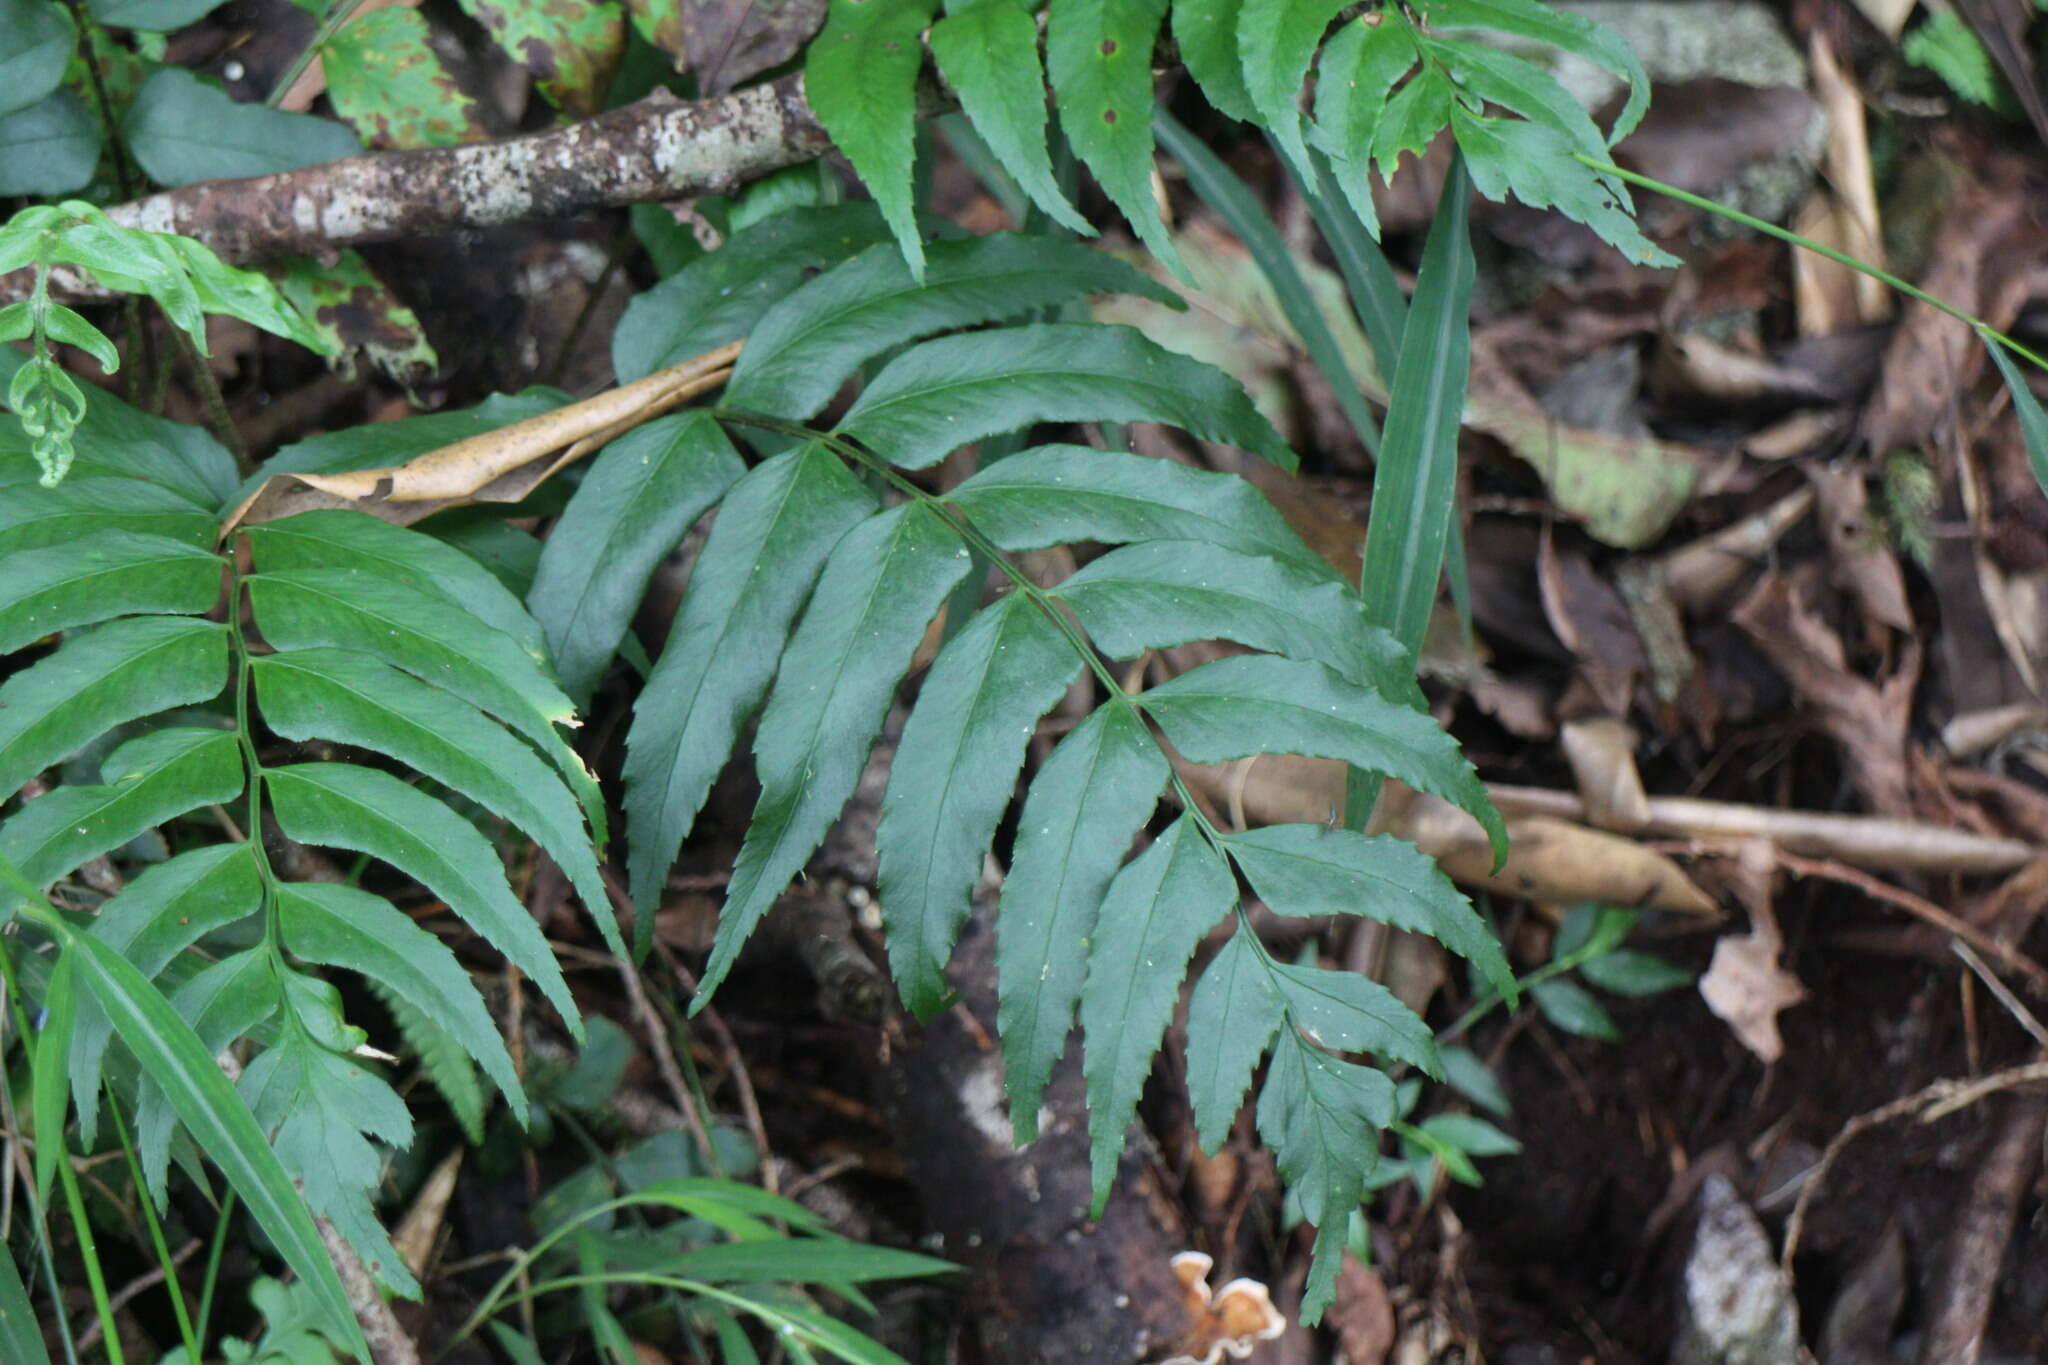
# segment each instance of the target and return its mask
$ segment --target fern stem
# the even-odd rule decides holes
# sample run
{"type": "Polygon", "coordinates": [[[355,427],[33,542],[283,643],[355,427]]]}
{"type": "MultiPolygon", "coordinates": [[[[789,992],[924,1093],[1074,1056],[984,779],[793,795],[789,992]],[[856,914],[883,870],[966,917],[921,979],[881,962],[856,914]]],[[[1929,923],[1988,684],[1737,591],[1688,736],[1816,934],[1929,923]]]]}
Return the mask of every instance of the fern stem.
{"type": "Polygon", "coordinates": [[[1897,291],[1969,325],[1988,342],[1993,342],[2044,370],[2048,370],[2048,360],[1967,311],[1950,304],[1891,273],[1844,252],[1721,203],[1581,153],[1573,153],[1576,160],[1596,171],[1660,194],[1813,253],[1882,282],[1897,291]]]}

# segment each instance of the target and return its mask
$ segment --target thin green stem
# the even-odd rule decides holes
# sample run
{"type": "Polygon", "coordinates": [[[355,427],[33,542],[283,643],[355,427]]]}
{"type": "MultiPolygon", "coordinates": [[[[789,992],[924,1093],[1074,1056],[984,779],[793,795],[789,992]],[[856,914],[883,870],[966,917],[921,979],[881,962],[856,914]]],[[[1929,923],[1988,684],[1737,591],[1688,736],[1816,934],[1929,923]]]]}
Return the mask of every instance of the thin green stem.
{"type": "Polygon", "coordinates": [[[203,1343],[208,1328],[228,1232],[236,1209],[237,1193],[230,1187],[222,1199],[216,1224],[209,1246],[206,1265],[203,1273],[201,1295],[195,1326],[196,1335],[203,1343]]]}
{"type": "Polygon", "coordinates": [[[348,21],[364,0],[334,0],[326,16],[310,40],[274,85],[264,101],[267,107],[275,108],[317,56],[330,38],[348,21]]]}
{"type": "Polygon", "coordinates": [[[1844,252],[1754,216],[1655,179],[1576,152],[1574,158],[1591,169],[1670,198],[1744,226],[1752,230],[1802,248],[1885,283],[1893,289],[1969,325],[1988,341],[1993,342],[2047,371],[2048,361],[2011,337],[1995,329],[1977,317],[1925,291],[1895,275],[1844,252]]]}
{"type": "Polygon", "coordinates": [[[136,1149],[122,1115],[118,1098],[109,1090],[105,1101],[129,1168],[140,1207],[157,1257],[164,1274],[165,1282],[188,1361],[195,1362],[202,1360],[200,1341],[187,1308],[176,1262],[172,1256],[146,1182],[136,1149]]]}

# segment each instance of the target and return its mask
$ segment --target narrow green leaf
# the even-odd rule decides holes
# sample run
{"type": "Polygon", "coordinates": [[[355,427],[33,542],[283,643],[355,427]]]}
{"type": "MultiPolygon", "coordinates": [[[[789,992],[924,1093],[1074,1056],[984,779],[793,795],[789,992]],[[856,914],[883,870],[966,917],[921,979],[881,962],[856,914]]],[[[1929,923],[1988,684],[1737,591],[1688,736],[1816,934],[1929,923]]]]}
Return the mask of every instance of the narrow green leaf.
{"type": "Polygon", "coordinates": [[[1345,7],[1346,0],[1242,0],[1238,21],[1238,45],[1249,99],[1288,160],[1305,176],[1312,174],[1301,130],[1300,97],[1306,75],[1332,19],[1345,7]]]}
{"type": "Polygon", "coordinates": [[[1130,1123],[1176,1001],[1188,962],[1205,933],[1235,906],[1238,890],[1229,866],[1186,814],[1113,879],[1103,901],[1079,1010],[1084,1037],[1095,1217],[1100,1217],[1114,1181],[1130,1123]]]}
{"type": "Polygon", "coordinates": [[[613,334],[613,365],[620,382],[630,382],[749,334],[757,321],[778,300],[803,283],[814,272],[889,238],[889,230],[875,204],[862,202],[787,211],[733,234],[721,247],[700,256],[630,302],[613,334]]]}
{"type": "Polygon", "coordinates": [[[132,964],[111,948],[85,936],[73,936],[68,949],[81,955],[80,974],[145,1072],[158,1080],[182,1123],[211,1160],[218,1165],[280,1254],[313,1293],[322,1318],[322,1330],[362,1362],[371,1359],[331,1262],[300,1197],[249,1110],[222,1074],[195,1033],[132,964]]]}
{"type": "Polygon", "coordinates": [[[714,1283],[858,1283],[944,1274],[958,1269],[949,1262],[913,1253],[831,1238],[777,1238],[715,1244],[686,1251],[665,1261],[663,1273],[714,1283]]]}
{"type": "Polygon", "coordinates": [[[525,1100],[519,1079],[497,1029],[469,977],[448,947],[382,898],[348,886],[306,883],[282,886],[278,893],[279,922],[285,947],[301,960],[345,968],[378,980],[454,1036],[503,1093],[515,1115],[524,1116],[525,1100]]]}
{"type": "Polygon", "coordinates": [[[1430,1028],[1390,990],[1353,971],[1300,967],[1272,962],[1273,985],[1285,1002],[1291,1019],[1314,1043],[1340,1051],[1367,1051],[1416,1066],[1433,1077],[1442,1079],[1430,1028]]]}
{"type": "Polygon", "coordinates": [[[1177,3],[1172,6],[1172,31],[1185,66],[1216,109],[1241,122],[1253,122],[1259,117],[1245,84],[1238,42],[1238,18],[1243,0],[1211,0],[1207,3],[1177,3]]]}
{"type": "MultiPolygon", "coordinates": [[[[1321,194],[1305,195],[1322,236],[1337,263],[1346,284],[1350,303],[1368,338],[1379,375],[1391,373],[1397,361],[1406,320],[1407,301],[1377,240],[1377,218],[1362,215],[1348,195],[1339,193],[1334,165],[1321,151],[1312,149],[1310,158],[1315,165],[1321,194]]],[[[1367,208],[1371,205],[1369,188],[1366,193],[1367,208]]]]}
{"type": "Polygon", "coordinates": [[[1984,337],[1985,344],[2010,393],[2034,474],[2044,494],[2048,496],[2048,413],[2033,393],[2021,371],[2002,346],[1988,337],[1984,337]]]}
{"type": "Polygon", "coordinates": [[[999,1019],[1013,1132],[1019,1145],[1038,1135],[1040,1098],[1070,1033],[1103,896],[1132,842],[1149,818],[1169,771],[1160,749],[1130,708],[1112,698],[1067,735],[1035,777],[1022,812],[1015,853],[997,910],[999,1019]]]}
{"type": "Polygon", "coordinates": [[[1501,994],[1514,995],[1513,973],[1495,936],[1433,860],[1405,840],[1313,825],[1283,823],[1227,836],[1224,844],[1260,898],[1275,912],[1289,916],[1357,915],[1433,937],[1473,963],[1501,994]]]}
{"type": "Polygon", "coordinates": [[[1449,1046],[1439,1049],[1439,1060],[1444,1070],[1446,1082],[1462,1096],[1476,1105],[1502,1118],[1510,1116],[1511,1108],[1504,1090],[1490,1068],[1468,1048],[1449,1046]]]}
{"type": "Polygon", "coordinates": [[[654,571],[701,515],[729,489],[746,468],[721,427],[708,413],[696,412],[651,421],[604,447],[542,547],[539,570],[526,602],[546,633],[564,690],[580,704],[586,704],[626,634],[654,571]]]}
{"type": "Polygon", "coordinates": [[[251,177],[297,169],[361,153],[362,145],[348,128],[329,120],[242,103],[183,69],[168,66],[155,72],[144,84],[122,119],[122,135],[144,172],[160,184],[176,187],[205,180],[251,177]]]}
{"type": "Polygon", "coordinates": [[[0,826],[0,848],[37,886],[46,886],[92,858],[112,850],[172,818],[200,806],[230,801],[244,789],[244,773],[239,745],[233,732],[179,727],[155,731],[120,745],[104,763],[105,785],[67,784],[24,806],[0,826]]]}
{"type": "Polygon", "coordinates": [[[1362,769],[1387,773],[1464,808],[1485,826],[1498,856],[1505,856],[1506,831],[1483,786],[1455,742],[1426,715],[1348,682],[1317,664],[1258,655],[1227,658],[1201,666],[1140,695],[1139,702],[1185,758],[1202,763],[1224,762],[1261,752],[1288,752],[1340,759],[1362,769]]]}
{"type": "MultiPolygon", "coordinates": [[[[236,1038],[252,1036],[260,1025],[265,1043],[274,1042],[278,1031],[271,1020],[283,1003],[275,956],[259,948],[238,953],[198,970],[174,989],[169,998],[170,1007],[189,1026],[211,1058],[236,1038]]],[[[135,1135],[147,1187],[161,1208],[166,1206],[168,1160],[178,1116],[173,1099],[145,1065],[139,1069],[135,1135]]]]}
{"type": "Polygon", "coordinates": [[[1114,544],[1159,539],[1196,541],[1284,562],[1294,570],[1341,583],[1336,571],[1311,549],[1253,485],[1234,475],[1201,471],[1170,461],[1074,445],[1048,445],[1020,452],[982,469],[946,496],[977,529],[1006,551],[1026,551],[1091,539],[1114,544]]]}
{"type": "Polygon", "coordinates": [[[1037,207],[1056,223],[1084,237],[1096,232],[1061,192],[1046,150],[1047,119],[1044,74],[1039,55],[1037,25],[1029,7],[1020,0],[989,0],[969,7],[956,7],[930,29],[928,40],[937,68],[961,101],[962,108],[999,163],[1037,207]]]}
{"type": "Polygon", "coordinates": [[[1480,1157],[1514,1155],[1522,1150],[1522,1144],[1486,1120],[1470,1114],[1438,1114],[1424,1120],[1418,1127],[1432,1138],[1469,1156],[1480,1157]]]}
{"type": "Polygon", "coordinates": [[[761,715],[755,749],[762,794],[729,883],[713,949],[691,1008],[700,1009],[726,975],[750,932],[814,851],[855,787],[899,682],[935,613],[970,564],[967,549],[943,518],[922,504],[905,504],[854,527],[834,548],[803,618],[778,664],[778,683],[761,715]]]}
{"type": "Polygon", "coordinates": [[[72,474],[55,489],[5,481],[5,469],[0,470],[0,554],[12,555],[32,550],[66,546],[108,530],[172,539],[192,548],[210,548],[218,518],[167,490],[127,477],[98,477],[80,474],[91,460],[75,461],[72,474]]]}
{"type": "Polygon", "coordinates": [[[34,1041],[31,1069],[31,1117],[36,1144],[34,1171],[38,1207],[48,1209],[51,1185],[59,1162],[71,1160],[65,1129],[69,1095],[67,1064],[77,1013],[78,995],[73,954],[61,952],[44,991],[40,1029],[34,1041]]]}
{"type": "MultiPolygon", "coordinates": [[[[1182,309],[1179,297],[1119,260],[1074,242],[1052,238],[996,234],[930,246],[922,285],[912,279],[899,254],[879,245],[819,276],[770,309],[750,335],[725,392],[728,406],[795,418],[809,416],[823,406],[863,361],[926,333],[1019,317],[1090,293],[1135,293],[1182,309]]],[[[971,13],[1007,9],[1007,0],[998,0],[971,13]]]]}
{"type": "Polygon", "coordinates": [[[1624,108],[1607,134],[1609,146],[1620,141],[1636,128],[1649,104],[1650,85],[1646,72],[1628,43],[1613,31],[1580,16],[1557,11],[1535,0],[1460,0],[1456,6],[1434,6],[1429,17],[1432,29],[1438,33],[1481,32],[1511,35],[1555,47],[1593,63],[1629,83],[1629,95],[1624,108]]]}
{"type": "Polygon", "coordinates": [[[912,189],[916,84],[923,57],[920,33],[930,22],[936,0],[831,0],[824,28],[807,48],[804,89],[818,118],[869,189],[893,233],[913,276],[923,276],[923,242],[914,213],[912,189]]]}
{"type": "Polygon", "coordinates": [[[1193,541],[1155,540],[1111,551],[1066,578],[1053,591],[1075,611],[1094,643],[1113,659],[1131,659],[1145,651],[1207,640],[1232,640],[1253,648],[1319,662],[1357,683],[1375,684],[1364,663],[1375,654],[1398,669],[1401,655],[1390,640],[1372,641],[1360,599],[1346,585],[1323,576],[1306,574],[1278,561],[1193,541]]]}
{"type": "Polygon", "coordinates": [[[1264,950],[1243,923],[1205,970],[1190,997],[1187,1022],[1187,1081],[1201,1148],[1212,1155],[1219,1149],[1237,1115],[1254,1070],[1285,1018],[1285,1008],[1266,966],[1264,950]]]}
{"type": "Polygon", "coordinates": [[[55,552],[20,552],[0,558],[0,654],[5,654],[57,631],[131,613],[201,613],[211,609],[219,595],[222,561],[206,551],[180,541],[119,530],[104,530],[55,552]]]}
{"type": "Polygon", "coordinates": [[[0,792],[11,796],[32,776],[114,726],[172,707],[204,701],[218,694],[227,682],[228,641],[222,625],[179,617],[142,617],[111,622],[74,637],[51,655],[0,683],[0,792]]]}
{"type": "Polygon", "coordinates": [[[19,1365],[51,1365],[32,1305],[11,1254],[0,1255],[0,1356],[19,1365]]]}
{"type": "Polygon", "coordinates": [[[1067,141],[1152,254],[1183,278],[1187,276],[1153,193],[1152,55],[1169,0],[1065,0],[1049,10],[1046,51],[1048,74],[1067,141]]]}
{"type": "Polygon", "coordinates": [[[293,740],[324,739],[385,753],[484,806],[532,837],[565,872],[614,953],[625,951],[576,803],[561,781],[531,750],[462,699],[429,686],[369,655],[343,650],[312,648],[280,651],[252,662],[259,704],[266,724],[280,735],[293,740]]]}
{"type": "Polygon", "coordinates": [[[0,0],[0,93],[0,117],[39,102],[58,87],[75,43],[73,28],[66,11],[43,0],[0,0]]]}
{"type": "Polygon", "coordinates": [[[649,921],[672,863],[717,773],[773,677],[790,626],[837,539],[875,507],[872,495],[822,446],[809,444],[769,458],[738,481],[726,497],[695,567],[668,642],[636,706],[624,767],[631,889],[641,922],[649,921]]]}
{"type": "Polygon", "coordinates": [[[843,419],[838,434],[854,437],[895,464],[910,469],[927,467],[961,445],[1043,421],[1160,421],[1177,425],[1190,433],[1256,453],[1282,468],[1293,469],[1296,458],[1234,380],[1207,366],[1164,349],[1129,327],[1079,324],[1044,324],[953,336],[922,343],[896,358],[873,380],[843,419]]]}
{"type": "Polygon", "coordinates": [[[919,691],[917,704],[906,723],[892,765],[877,838],[880,898],[894,977],[908,1007],[922,1019],[934,1017],[948,997],[944,970],[969,909],[972,890],[1002,815],[1008,807],[1035,723],[1063,696],[1083,664],[1068,640],[1033,601],[1015,593],[979,613],[939,654],[919,691]]]}
{"type": "Polygon", "coordinates": [[[324,846],[351,849],[381,859],[423,884],[535,982],[559,1010],[572,1032],[581,1038],[581,1019],[552,953],[533,918],[512,894],[495,851],[472,826],[438,801],[379,771],[339,763],[309,763],[265,770],[265,779],[278,823],[288,837],[324,846]]]}
{"type": "Polygon", "coordinates": [[[1554,1026],[1568,1033],[1608,1042],[1619,1041],[1622,1035],[1618,1025],[1593,996],[1575,983],[1561,979],[1553,979],[1530,986],[1530,992],[1543,1016],[1554,1026]]]}
{"type": "Polygon", "coordinates": [[[1581,975],[1591,984],[1625,997],[1641,997],[1692,985],[1694,973],[1652,954],[1631,949],[1619,949],[1587,961],[1580,968],[1581,975]]]}

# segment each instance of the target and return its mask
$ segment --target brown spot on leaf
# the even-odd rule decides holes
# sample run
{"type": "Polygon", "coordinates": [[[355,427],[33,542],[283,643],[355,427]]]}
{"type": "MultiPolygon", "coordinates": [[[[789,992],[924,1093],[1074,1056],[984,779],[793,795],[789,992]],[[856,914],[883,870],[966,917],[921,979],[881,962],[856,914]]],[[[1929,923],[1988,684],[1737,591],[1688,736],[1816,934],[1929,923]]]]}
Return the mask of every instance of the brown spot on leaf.
{"type": "Polygon", "coordinates": [[[1115,39],[1105,39],[1101,44],[1101,54],[1106,57],[1114,55],[1119,47],[1115,39]]]}
{"type": "Polygon", "coordinates": [[[1103,121],[1108,124],[1113,124],[1117,122],[1118,115],[1116,109],[1105,109],[1103,116],[1103,121]]]}

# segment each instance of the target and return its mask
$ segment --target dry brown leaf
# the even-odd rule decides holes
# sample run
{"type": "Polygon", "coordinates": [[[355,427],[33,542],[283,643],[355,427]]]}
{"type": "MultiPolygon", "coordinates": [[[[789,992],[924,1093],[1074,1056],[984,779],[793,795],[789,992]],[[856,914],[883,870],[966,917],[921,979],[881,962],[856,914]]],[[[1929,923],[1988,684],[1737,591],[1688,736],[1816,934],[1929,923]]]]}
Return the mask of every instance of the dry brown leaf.
{"type": "MultiPolygon", "coordinates": [[[[1884,268],[1886,259],[1862,99],[1837,59],[1826,25],[1815,25],[1809,35],[1809,54],[1814,85],[1830,123],[1825,165],[1829,181],[1838,199],[1838,215],[1845,240],[1842,248],[1873,267],[1884,268]]],[[[1889,286],[1859,271],[1854,275],[1855,321],[1862,324],[1880,321],[1891,315],[1892,306],[1889,286]]]]}
{"type": "Polygon", "coordinates": [[[454,1191],[464,1149],[458,1145],[435,1166],[392,1234],[392,1243],[406,1269],[417,1278],[423,1278],[446,1218],[446,1213],[454,1191]]]}
{"type": "Polygon", "coordinates": [[[1626,715],[1631,708],[1637,679],[1647,671],[1648,659],[1625,604],[1617,592],[1598,576],[1586,556],[1575,551],[1557,552],[1551,527],[1546,525],[1539,545],[1536,580],[1545,614],[1554,632],[1578,661],[1580,674],[1609,715],[1626,715]]]}
{"type": "Polygon", "coordinates": [[[1343,1255],[1334,1298],[1325,1318],[1328,1325],[1336,1334],[1346,1365],[1383,1365],[1396,1340],[1397,1324],[1392,1304],[1381,1276],[1347,1251],[1343,1255]]]}
{"type": "Polygon", "coordinates": [[[1776,1016],[1805,998],[1804,987],[1777,961],[1784,945],[1772,908],[1772,888],[1775,859],[1769,844],[1751,840],[1738,851],[1729,883],[1749,914],[1752,930],[1746,935],[1722,937],[1716,944],[1712,962],[1697,988],[1711,1011],[1728,1023],[1740,1042],[1767,1065],[1781,1058],[1784,1048],[1776,1016]]]}
{"type": "Polygon", "coordinates": [[[1584,801],[1588,820],[1597,828],[1627,832],[1639,831],[1649,820],[1648,801],[1634,757],[1639,738],[1631,726],[1612,716],[1565,723],[1560,732],[1560,745],[1573,771],[1575,784],[1584,801]]]}
{"type": "Polygon", "coordinates": [[[1871,516],[1864,467],[1860,461],[1809,465],[1805,471],[1818,499],[1820,526],[1828,543],[1833,567],[1833,581],[1856,599],[1867,621],[1891,629],[1909,633],[1915,627],[1907,601],[1904,579],[1898,563],[1871,516]]]}
{"type": "Polygon", "coordinates": [[[1667,553],[1660,562],[1668,592],[1681,607],[1695,612],[1708,606],[1754,568],[1784,534],[1803,519],[1814,503],[1812,488],[1803,488],[1716,532],[1667,553]]]}
{"type": "Polygon", "coordinates": [[[554,473],[646,421],[724,383],[743,343],[736,342],[597,396],[421,455],[397,466],[332,474],[288,473],[271,476],[229,516],[222,530],[223,538],[240,525],[254,524],[320,508],[350,508],[403,527],[441,510],[477,502],[517,502],[554,473]]]}

